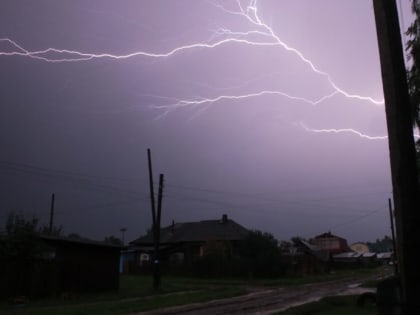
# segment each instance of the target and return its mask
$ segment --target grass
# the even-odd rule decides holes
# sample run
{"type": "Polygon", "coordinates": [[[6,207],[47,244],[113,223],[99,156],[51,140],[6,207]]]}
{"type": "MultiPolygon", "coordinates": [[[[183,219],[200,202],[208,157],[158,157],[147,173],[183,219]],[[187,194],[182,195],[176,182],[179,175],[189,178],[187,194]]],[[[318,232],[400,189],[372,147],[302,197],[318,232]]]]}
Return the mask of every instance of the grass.
{"type": "MultiPolygon", "coordinates": [[[[97,314],[112,315],[127,314],[133,312],[149,310],[165,307],[195,303],[247,294],[246,286],[268,286],[272,287],[304,284],[324,281],[328,281],[357,276],[371,275],[378,272],[371,269],[364,270],[341,271],[325,275],[313,276],[291,276],[273,279],[209,279],[181,277],[163,277],[162,282],[162,290],[158,293],[153,291],[152,276],[143,276],[123,275],[120,279],[120,289],[116,292],[110,292],[98,294],[86,294],[74,295],[70,300],[54,299],[31,300],[26,306],[20,307],[13,306],[5,302],[0,302],[0,314],[21,315],[44,315],[86,314],[93,315],[97,314]]],[[[335,314],[347,314],[340,311],[335,314]]],[[[299,314],[313,314],[311,313],[295,313],[299,314]]]]}
{"type": "Polygon", "coordinates": [[[292,308],[283,312],[277,313],[277,315],[334,315],[338,314],[343,315],[376,315],[377,311],[376,306],[372,305],[367,305],[364,307],[358,307],[356,303],[357,296],[336,296],[334,297],[328,297],[324,298],[319,301],[306,304],[292,308]]]}
{"type": "Polygon", "coordinates": [[[197,279],[179,278],[165,278],[160,292],[156,293],[153,289],[151,277],[141,276],[121,276],[120,281],[120,288],[118,292],[112,292],[100,294],[85,294],[77,296],[73,296],[71,300],[51,299],[47,299],[30,301],[27,305],[19,307],[13,306],[4,302],[0,304],[0,314],[21,315],[68,315],[72,314],[85,315],[93,315],[97,314],[110,315],[117,315],[154,309],[165,307],[201,302],[246,294],[247,292],[243,287],[227,285],[222,281],[217,285],[197,279]]]}
{"type": "Polygon", "coordinates": [[[3,314],[18,315],[85,315],[114,315],[125,314],[179,305],[202,302],[210,300],[243,294],[243,291],[236,289],[219,289],[213,288],[213,289],[163,295],[155,295],[144,298],[124,300],[102,301],[97,303],[81,304],[69,304],[61,306],[49,307],[38,307],[15,309],[9,309],[3,314]]]}

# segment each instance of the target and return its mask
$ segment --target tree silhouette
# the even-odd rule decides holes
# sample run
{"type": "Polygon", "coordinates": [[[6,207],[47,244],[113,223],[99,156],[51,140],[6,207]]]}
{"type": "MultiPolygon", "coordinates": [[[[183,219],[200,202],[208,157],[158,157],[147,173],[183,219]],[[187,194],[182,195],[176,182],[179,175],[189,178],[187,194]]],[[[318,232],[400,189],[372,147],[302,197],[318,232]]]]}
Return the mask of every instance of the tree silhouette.
{"type": "Polygon", "coordinates": [[[8,215],[5,227],[5,235],[0,240],[0,257],[10,257],[22,259],[30,259],[38,257],[44,248],[43,244],[38,237],[38,224],[39,220],[36,218],[26,219],[22,213],[10,212],[8,215]]]}
{"type": "MultiPolygon", "coordinates": [[[[411,7],[412,11],[415,16],[415,19],[406,31],[406,35],[410,37],[406,44],[406,49],[410,63],[407,71],[407,75],[412,113],[413,126],[416,126],[420,131],[420,0],[412,0],[411,7]]],[[[416,142],[417,162],[418,169],[420,169],[420,139],[416,142]]]]}
{"type": "Polygon", "coordinates": [[[412,0],[412,4],[411,8],[416,18],[415,19],[406,31],[406,35],[410,37],[406,44],[406,49],[410,63],[407,74],[408,78],[409,92],[411,100],[412,110],[413,125],[417,126],[417,128],[420,128],[420,70],[420,6],[420,0],[412,0]]]}

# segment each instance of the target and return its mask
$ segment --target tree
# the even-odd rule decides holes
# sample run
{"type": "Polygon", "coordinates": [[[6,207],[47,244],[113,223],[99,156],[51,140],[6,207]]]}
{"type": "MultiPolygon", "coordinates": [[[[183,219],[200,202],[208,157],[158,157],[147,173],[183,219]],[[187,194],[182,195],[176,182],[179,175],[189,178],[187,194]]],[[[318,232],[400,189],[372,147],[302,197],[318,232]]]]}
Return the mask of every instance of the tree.
{"type": "Polygon", "coordinates": [[[406,31],[406,35],[410,37],[406,44],[406,50],[408,54],[408,57],[411,63],[409,67],[407,72],[409,91],[411,101],[412,109],[412,113],[413,125],[420,129],[420,0],[412,0],[412,4],[411,8],[416,18],[406,31]]]}
{"type": "Polygon", "coordinates": [[[82,239],[82,237],[78,234],[73,232],[73,233],[68,234],[67,237],[71,239],[82,239]]]}
{"type": "Polygon", "coordinates": [[[385,235],[382,239],[376,239],[376,241],[371,243],[372,242],[368,242],[367,244],[369,247],[370,251],[378,253],[392,251],[393,246],[392,244],[392,240],[390,236],[385,235]]]}
{"type": "Polygon", "coordinates": [[[63,228],[61,224],[59,227],[53,226],[51,230],[50,229],[48,226],[44,226],[38,229],[38,231],[40,234],[44,234],[54,236],[61,236],[62,234],[62,232],[63,228]]]}
{"type": "Polygon", "coordinates": [[[39,236],[45,234],[56,236],[60,236],[62,232],[62,226],[57,227],[53,227],[52,231],[46,226],[38,227],[39,219],[35,217],[29,219],[24,216],[22,212],[11,211],[8,215],[5,226],[5,234],[0,239],[0,256],[3,257],[26,259],[38,258],[45,250],[46,246],[39,236]]]}
{"type": "Polygon", "coordinates": [[[30,259],[38,257],[43,250],[43,244],[37,236],[38,234],[38,224],[39,220],[36,218],[26,219],[22,213],[10,212],[6,221],[5,231],[6,231],[5,235],[0,242],[0,256],[23,259],[30,259]]]}
{"type": "Polygon", "coordinates": [[[248,268],[248,271],[254,276],[261,277],[280,276],[283,272],[281,256],[281,252],[277,241],[272,234],[256,230],[250,232],[246,240],[242,244],[240,251],[241,259],[243,259],[248,268]]]}
{"type": "MultiPolygon", "coordinates": [[[[406,44],[406,49],[410,64],[410,65],[407,71],[407,75],[409,90],[410,100],[412,111],[413,126],[416,126],[419,131],[420,129],[420,0],[412,0],[411,7],[412,11],[415,16],[415,19],[406,31],[406,34],[409,38],[406,44]]],[[[416,141],[417,164],[418,170],[420,170],[420,139],[416,141]]]]}
{"type": "Polygon", "coordinates": [[[104,242],[107,243],[114,245],[122,245],[122,240],[112,235],[110,236],[108,236],[104,238],[104,242]]]}

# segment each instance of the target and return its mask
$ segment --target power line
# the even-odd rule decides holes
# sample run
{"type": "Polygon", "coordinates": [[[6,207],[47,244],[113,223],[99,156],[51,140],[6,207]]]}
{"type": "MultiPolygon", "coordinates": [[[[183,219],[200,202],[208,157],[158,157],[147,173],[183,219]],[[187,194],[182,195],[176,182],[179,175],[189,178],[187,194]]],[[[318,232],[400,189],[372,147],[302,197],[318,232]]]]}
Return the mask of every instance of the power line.
{"type": "Polygon", "coordinates": [[[139,193],[138,191],[126,189],[107,183],[106,184],[98,182],[98,180],[104,180],[108,181],[113,178],[108,177],[104,177],[84,174],[52,169],[25,164],[13,163],[4,161],[0,161],[0,169],[20,173],[39,176],[49,179],[58,180],[64,182],[70,182],[74,184],[82,186],[86,186],[94,190],[103,192],[104,191],[111,191],[119,193],[138,195],[139,193]]]}
{"type": "Polygon", "coordinates": [[[380,207],[368,212],[369,213],[356,217],[358,218],[351,219],[347,221],[341,223],[330,227],[330,229],[331,229],[343,226],[348,224],[351,223],[359,221],[374,214],[387,208],[386,206],[382,206],[380,207]]]}

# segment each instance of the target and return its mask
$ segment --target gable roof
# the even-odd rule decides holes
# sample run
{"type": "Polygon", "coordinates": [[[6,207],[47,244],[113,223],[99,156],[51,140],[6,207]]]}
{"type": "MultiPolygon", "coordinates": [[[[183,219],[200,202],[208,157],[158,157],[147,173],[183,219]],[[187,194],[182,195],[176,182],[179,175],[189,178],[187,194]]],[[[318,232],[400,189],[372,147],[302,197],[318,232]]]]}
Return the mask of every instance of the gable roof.
{"type": "Polygon", "coordinates": [[[323,233],[314,237],[314,239],[328,239],[332,238],[347,241],[343,238],[333,234],[330,232],[325,232],[327,233],[323,233]]]}
{"type": "MultiPolygon", "coordinates": [[[[247,229],[230,219],[229,220],[225,215],[222,220],[208,220],[195,222],[179,223],[174,223],[168,227],[161,228],[160,239],[160,244],[169,244],[189,242],[200,242],[214,240],[224,241],[243,240],[248,236],[249,232],[247,229]]],[[[153,237],[152,233],[149,233],[129,243],[133,245],[148,245],[153,244],[153,237]]]]}
{"type": "Polygon", "coordinates": [[[317,246],[310,243],[302,239],[297,239],[299,240],[296,240],[297,245],[301,245],[300,246],[303,250],[305,252],[314,256],[320,260],[321,261],[326,262],[329,260],[330,256],[328,251],[323,249],[321,249],[317,246]]]}

